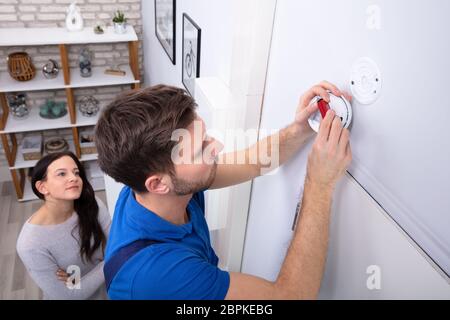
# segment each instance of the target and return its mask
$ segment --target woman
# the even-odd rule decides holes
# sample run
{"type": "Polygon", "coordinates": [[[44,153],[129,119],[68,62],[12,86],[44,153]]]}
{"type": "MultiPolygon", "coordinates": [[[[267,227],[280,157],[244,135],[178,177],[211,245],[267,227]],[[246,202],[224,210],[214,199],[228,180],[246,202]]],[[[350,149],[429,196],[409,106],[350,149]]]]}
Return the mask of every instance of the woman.
{"type": "Polygon", "coordinates": [[[17,244],[17,251],[30,275],[43,292],[45,299],[107,299],[104,283],[103,268],[104,250],[109,231],[111,221],[108,211],[102,202],[96,199],[93,189],[88,181],[83,166],[71,151],[44,156],[33,169],[32,180],[32,188],[34,192],[45,203],[25,223],[19,236],[17,244]]]}

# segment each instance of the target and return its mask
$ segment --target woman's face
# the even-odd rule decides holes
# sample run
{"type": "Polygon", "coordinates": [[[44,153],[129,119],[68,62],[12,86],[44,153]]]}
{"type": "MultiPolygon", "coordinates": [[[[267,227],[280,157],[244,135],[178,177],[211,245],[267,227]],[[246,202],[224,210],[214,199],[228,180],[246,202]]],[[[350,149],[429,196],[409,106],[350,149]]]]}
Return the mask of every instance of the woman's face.
{"type": "Polygon", "coordinates": [[[44,195],[46,199],[69,200],[75,200],[79,198],[82,192],[83,182],[79,174],[79,169],[73,159],[68,156],[63,156],[50,164],[47,169],[47,179],[36,182],[37,189],[44,195]]]}

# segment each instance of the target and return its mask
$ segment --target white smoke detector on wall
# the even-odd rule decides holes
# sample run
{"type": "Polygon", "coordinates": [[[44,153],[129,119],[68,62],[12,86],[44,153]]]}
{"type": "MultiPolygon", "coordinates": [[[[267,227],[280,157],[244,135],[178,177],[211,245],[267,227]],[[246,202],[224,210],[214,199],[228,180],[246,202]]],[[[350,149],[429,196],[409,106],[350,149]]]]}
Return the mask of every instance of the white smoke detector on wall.
{"type": "Polygon", "coordinates": [[[367,57],[363,57],[358,59],[353,65],[351,69],[350,82],[350,88],[353,96],[358,102],[362,104],[367,105],[374,103],[379,97],[381,93],[382,87],[382,80],[380,71],[376,63],[371,59],[367,57]]]}

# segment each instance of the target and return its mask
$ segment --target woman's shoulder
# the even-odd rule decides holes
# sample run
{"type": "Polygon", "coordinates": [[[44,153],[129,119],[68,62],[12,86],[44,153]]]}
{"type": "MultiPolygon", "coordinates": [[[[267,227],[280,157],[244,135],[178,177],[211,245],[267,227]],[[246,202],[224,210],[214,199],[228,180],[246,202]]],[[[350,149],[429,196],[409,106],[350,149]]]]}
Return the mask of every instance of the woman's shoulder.
{"type": "Polygon", "coordinates": [[[39,209],[29,218],[25,221],[19,234],[17,241],[17,250],[22,249],[24,250],[51,247],[56,242],[64,240],[66,238],[71,236],[70,232],[76,224],[77,220],[76,214],[74,212],[65,222],[58,224],[46,224],[46,220],[45,217],[39,209]]]}
{"type": "MultiPolygon", "coordinates": [[[[40,232],[39,228],[35,228],[33,224],[30,224],[31,218],[24,223],[17,239],[16,248],[19,253],[29,250],[33,250],[41,247],[45,245],[47,237],[45,233],[40,232]]],[[[39,222],[39,219],[33,219],[34,222],[39,222]]]]}

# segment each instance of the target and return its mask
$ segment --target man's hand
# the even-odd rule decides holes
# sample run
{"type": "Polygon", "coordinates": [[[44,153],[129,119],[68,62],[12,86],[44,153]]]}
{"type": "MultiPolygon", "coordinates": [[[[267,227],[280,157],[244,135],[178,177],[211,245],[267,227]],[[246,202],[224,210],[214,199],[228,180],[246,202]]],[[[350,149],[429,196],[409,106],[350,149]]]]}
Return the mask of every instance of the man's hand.
{"type": "Polygon", "coordinates": [[[235,151],[231,154],[222,154],[220,157],[221,161],[217,167],[216,176],[210,189],[221,188],[241,183],[252,179],[262,174],[262,168],[266,169],[266,172],[274,169],[288,160],[307,142],[314,132],[310,127],[307,120],[318,108],[316,103],[310,103],[314,97],[319,96],[328,102],[331,100],[328,91],[337,96],[344,96],[350,100],[350,96],[342,92],[335,86],[328,82],[324,81],[310,89],[302,95],[296,113],[296,117],[294,122],[274,135],[266,137],[255,144],[244,150],[235,151]],[[268,147],[268,153],[263,155],[271,158],[270,166],[262,165],[258,160],[256,164],[247,163],[238,165],[234,164],[228,164],[222,159],[251,159],[253,155],[257,155],[256,158],[259,159],[259,154],[259,150],[264,150],[268,147]],[[277,159],[277,161],[272,161],[273,159],[277,159]]]}
{"type": "Polygon", "coordinates": [[[316,96],[319,96],[327,102],[330,102],[330,98],[329,91],[336,96],[342,96],[342,95],[350,101],[352,97],[346,93],[341,91],[334,85],[326,81],[322,81],[322,82],[314,86],[307,91],[301,96],[296,112],[295,119],[294,123],[296,124],[298,131],[302,134],[306,135],[311,136],[314,132],[310,127],[308,123],[308,118],[314,114],[318,109],[317,103],[310,103],[316,96]]]}
{"type": "Polygon", "coordinates": [[[349,140],[349,130],[342,127],[341,120],[335,116],[335,111],[329,110],[321,123],[318,133],[308,160],[307,181],[327,190],[333,190],[336,183],[343,174],[350,163],[352,159],[351,150],[349,140]]]}

